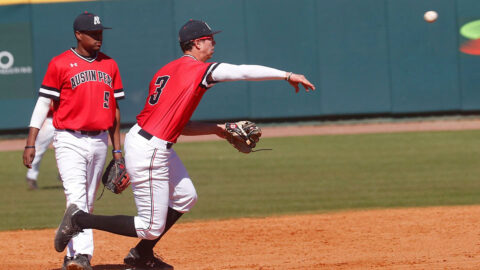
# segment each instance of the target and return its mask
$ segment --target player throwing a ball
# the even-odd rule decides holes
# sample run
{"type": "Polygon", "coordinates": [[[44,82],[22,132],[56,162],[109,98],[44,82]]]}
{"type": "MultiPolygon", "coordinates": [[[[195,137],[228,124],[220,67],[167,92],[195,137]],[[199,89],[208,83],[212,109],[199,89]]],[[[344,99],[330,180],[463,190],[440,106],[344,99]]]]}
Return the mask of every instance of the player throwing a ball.
{"type": "Polygon", "coordinates": [[[173,148],[179,135],[194,135],[215,134],[223,138],[225,137],[225,123],[205,123],[189,121],[205,92],[219,82],[246,80],[252,81],[267,80],[285,80],[293,86],[298,93],[300,83],[308,91],[316,88],[302,75],[257,65],[235,65],[224,63],[206,62],[212,57],[216,43],[213,36],[219,32],[213,30],[204,22],[190,19],[179,31],[180,46],[185,55],[160,68],[150,82],[148,95],[144,108],[137,117],[137,124],[132,127],[126,136],[125,143],[126,168],[131,177],[131,184],[138,212],[137,216],[105,216],[93,215],[72,205],[68,208],[54,240],[57,251],[62,251],[72,236],[82,230],[91,228],[143,239],[128,254],[124,259],[125,264],[143,269],[173,269],[173,267],[153,255],[153,248],[159,240],[180,217],[194,206],[197,200],[197,194],[188,173],[173,148]]]}

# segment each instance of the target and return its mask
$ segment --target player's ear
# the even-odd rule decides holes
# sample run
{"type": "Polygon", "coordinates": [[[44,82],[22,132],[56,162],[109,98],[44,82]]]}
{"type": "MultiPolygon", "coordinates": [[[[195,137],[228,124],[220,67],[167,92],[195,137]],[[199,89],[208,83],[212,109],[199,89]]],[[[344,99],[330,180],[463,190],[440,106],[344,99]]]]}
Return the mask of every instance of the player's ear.
{"type": "Polygon", "coordinates": [[[200,49],[200,46],[201,40],[197,39],[195,40],[193,40],[193,47],[198,48],[196,49],[200,49]]]}
{"type": "Polygon", "coordinates": [[[82,33],[78,31],[75,31],[74,33],[77,40],[77,41],[81,40],[81,37],[82,33]]]}

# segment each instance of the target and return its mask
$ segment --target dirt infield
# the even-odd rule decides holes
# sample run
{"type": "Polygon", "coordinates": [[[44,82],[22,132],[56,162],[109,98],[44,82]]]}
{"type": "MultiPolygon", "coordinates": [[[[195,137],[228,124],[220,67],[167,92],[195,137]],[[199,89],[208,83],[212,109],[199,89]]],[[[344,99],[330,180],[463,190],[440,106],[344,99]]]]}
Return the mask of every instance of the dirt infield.
{"type": "MultiPolygon", "coordinates": [[[[160,242],[156,249],[166,261],[174,265],[176,269],[208,270],[227,269],[256,269],[260,270],[281,269],[478,269],[480,265],[480,246],[478,241],[480,233],[480,206],[410,209],[394,209],[337,213],[329,214],[272,217],[260,219],[241,219],[217,221],[184,223],[178,224],[160,242]]],[[[53,248],[53,229],[34,231],[18,231],[0,232],[0,261],[1,269],[60,269],[63,255],[55,252],[53,248]]],[[[135,243],[136,239],[95,231],[96,248],[92,263],[95,269],[125,269],[121,260],[135,243]]]]}
{"type": "MultiPolygon", "coordinates": [[[[480,269],[480,206],[391,209],[273,217],[258,219],[240,219],[183,223],[176,225],[156,247],[156,252],[177,269],[202,269],[206,270],[227,269],[256,269],[260,270],[281,269],[480,269]]],[[[0,232],[0,269],[60,269],[64,254],[56,253],[53,247],[54,228],[45,230],[0,232]]],[[[351,125],[276,127],[263,128],[265,137],[319,134],[332,134],[438,130],[480,129],[480,119],[463,120],[364,124],[351,125]]],[[[92,263],[95,269],[126,269],[122,264],[122,258],[138,240],[95,231],[96,250],[92,263]]],[[[24,140],[0,141],[0,150],[17,150],[23,148],[24,140]]],[[[199,140],[212,140],[216,137],[204,136],[199,140]]],[[[190,141],[194,137],[184,137],[179,141],[190,141]]]]}

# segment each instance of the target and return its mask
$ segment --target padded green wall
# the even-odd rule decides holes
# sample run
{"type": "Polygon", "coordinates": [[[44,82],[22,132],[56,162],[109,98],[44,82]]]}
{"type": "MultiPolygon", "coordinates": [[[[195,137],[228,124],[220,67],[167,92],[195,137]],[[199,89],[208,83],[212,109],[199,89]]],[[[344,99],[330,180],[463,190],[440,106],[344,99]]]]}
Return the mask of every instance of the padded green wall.
{"type": "MultiPolygon", "coordinates": [[[[462,24],[480,18],[480,1],[474,0],[283,0],[263,0],[259,1],[239,0],[138,0],[134,1],[107,1],[5,6],[0,6],[0,30],[22,26],[32,43],[23,50],[25,55],[31,54],[33,71],[30,82],[20,78],[16,90],[0,74],[0,110],[11,117],[0,119],[0,129],[24,128],[28,125],[38,91],[49,60],[75,44],[72,28],[73,19],[85,9],[101,16],[104,24],[114,29],[105,31],[103,51],[118,61],[127,97],[121,102],[122,122],[131,124],[143,106],[149,81],[158,68],[181,55],[177,35],[179,27],[190,18],[207,21],[213,29],[223,30],[216,38],[217,44],[212,61],[239,64],[259,64],[304,74],[318,87],[314,93],[295,93],[285,81],[220,83],[208,91],[194,115],[194,119],[206,120],[247,118],[252,119],[296,118],[364,114],[396,114],[447,111],[475,111],[480,109],[480,93],[478,89],[480,61],[478,57],[460,53],[458,47],[464,40],[457,33],[462,24]],[[439,20],[431,25],[423,20],[423,12],[436,9],[440,15],[439,20]]],[[[11,48],[3,47],[0,39],[0,52],[11,48]]],[[[11,38],[8,33],[0,38],[11,38]]]]}

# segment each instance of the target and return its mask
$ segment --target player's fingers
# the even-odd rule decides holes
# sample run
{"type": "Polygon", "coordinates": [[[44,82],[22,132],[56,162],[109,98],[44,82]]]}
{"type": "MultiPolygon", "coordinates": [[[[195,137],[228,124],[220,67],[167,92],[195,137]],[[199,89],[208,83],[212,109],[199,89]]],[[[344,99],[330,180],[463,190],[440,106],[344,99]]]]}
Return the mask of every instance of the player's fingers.
{"type": "Polygon", "coordinates": [[[29,158],[25,159],[25,157],[23,161],[24,166],[30,169],[32,167],[31,164],[32,163],[31,160],[27,159],[29,158]]]}
{"type": "Polygon", "coordinates": [[[307,88],[307,87],[312,90],[315,90],[315,86],[305,78],[304,87],[307,88]]]}
{"type": "Polygon", "coordinates": [[[292,74],[289,82],[295,87],[297,94],[299,91],[298,84],[301,83],[307,92],[311,89],[311,90],[315,90],[315,86],[310,82],[306,78],[304,75],[298,74],[292,74]]]}
{"type": "Polygon", "coordinates": [[[302,83],[302,84],[307,92],[311,89],[311,90],[315,90],[315,86],[314,88],[313,84],[309,83],[302,83]]]}
{"type": "Polygon", "coordinates": [[[22,159],[24,166],[27,166],[28,163],[27,162],[25,154],[24,154],[22,158],[22,159]]]}
{"type": "Polygon", "coordinates": [[[298,83],[291,81],[289,81],[289,84],[295,88],[295,92],[298,93],[299,91],[298,83]]]}
{"type": "Polygon", "coordinates": [[[31,164],[33,159],[32,160],[31,155],[29,149],[26,149],[23,154],[23,163],[27,168],[31,168],[31,164]]]}
{"type": "Polygon", "coordinates": [[[313,84],[307,79],[306,78],[304,75],[301,75],[300,78],[300,83],[303,85],[307,92],[311,89],[312,90],[316,89],[315,88],[313,84]]]}

